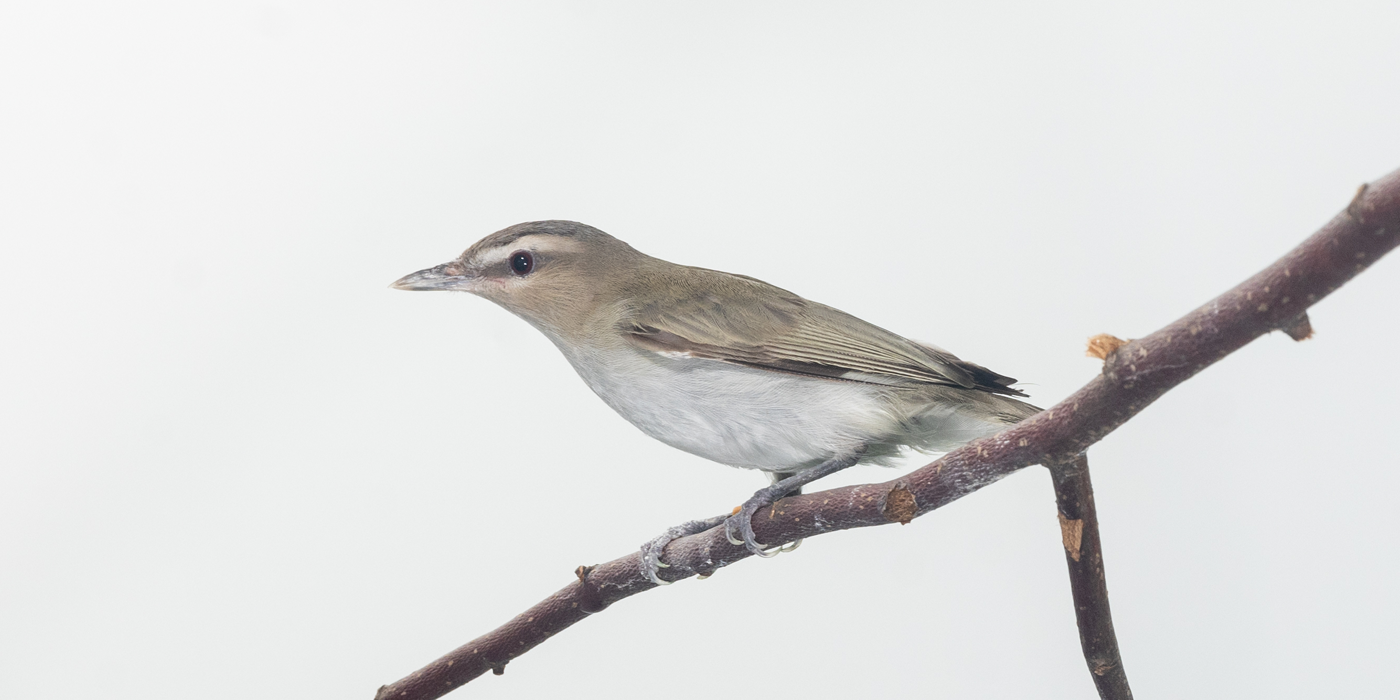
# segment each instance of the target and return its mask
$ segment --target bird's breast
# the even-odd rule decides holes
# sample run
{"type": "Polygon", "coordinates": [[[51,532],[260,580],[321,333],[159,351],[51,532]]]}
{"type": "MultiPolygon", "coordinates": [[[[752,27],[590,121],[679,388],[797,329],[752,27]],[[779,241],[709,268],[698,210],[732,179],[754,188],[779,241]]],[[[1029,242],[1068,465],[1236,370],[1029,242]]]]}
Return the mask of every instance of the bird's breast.
{"type": "Polygon", "coordinates": [[[888,438],[899,430],[899,420],[891,409],[887,389],[873,385],[777,372],[704,359],[665,356],[624,345],[610,348],[567,348],[557,343],[582,378],[612,408],[645,433],[669,445],[724,464],[779,472],[815,465],[836,454],[888,438]]]}

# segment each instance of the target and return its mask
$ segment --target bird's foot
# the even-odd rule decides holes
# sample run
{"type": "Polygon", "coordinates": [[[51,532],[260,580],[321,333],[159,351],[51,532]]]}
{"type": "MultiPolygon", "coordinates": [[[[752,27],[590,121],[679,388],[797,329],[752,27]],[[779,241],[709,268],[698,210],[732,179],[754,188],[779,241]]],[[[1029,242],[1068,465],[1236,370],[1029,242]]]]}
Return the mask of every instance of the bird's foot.
{"type": "Polygon", "coordinates": [[[658,576],[659,569],[670,567],[660,559],[666,546],[674,540],[705,531],[717,526],[729,517],[723,515],[701,520],[691,521],[668,529],[659,536],[641,545],[641,559],[640,568],[643,575],[656,585],[669,585],[673,581],[666,581],[658,576]]]}
{"type": "Polygon", "coordinates": [[[726,538],[733,544],[743,546],[752,554],[765,558],[771,558],[779,553],[796,549],[802,543],[801,539],[774,548],[758,543],[752,525],[752,519],[755,513],[785,497],[800,494],[803,485],[857,463],[866,449],[862,446],[847,453],[835,456],[816,466],[794,473],[787,473],[780,478],[775,474],[773,484],[760,490],[729,515],[688,522],[669,529],[660,536],[642,545],[640,567],[644,576],[658,586],[672,583],[659,577],[658,570],[669,566],[660,560],[663,550],[671,541],[707,530],[724,522],[726,538]]]}
{"type": "Polygon", "coordinates": [[[775,485],[758,491],[725,520],[726,536],[732,544],[744,546],[750,553],[763,558],[770,558],[782,552],[794,550],[800,544],[801,539],[787,545],[770,548],[766,545],[758,543],[752,525],[752,517],[761,509],[771,505],[790,490],[775,485]]]}

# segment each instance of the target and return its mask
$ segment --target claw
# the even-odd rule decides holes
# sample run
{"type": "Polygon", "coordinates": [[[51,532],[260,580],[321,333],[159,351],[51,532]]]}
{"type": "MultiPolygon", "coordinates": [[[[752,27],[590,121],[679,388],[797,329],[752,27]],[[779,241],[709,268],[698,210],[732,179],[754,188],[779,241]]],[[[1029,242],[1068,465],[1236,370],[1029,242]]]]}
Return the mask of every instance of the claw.
{"type": "Polygon", "coordinates": [[[778,552],[791,552],[798,548],[804,540],[800,538],[795,540],[787,545],[779,548],[778,552]]]}
{"type": "Polygon", "coordinates": [[[641,569],[646,578],[658,586],[669,585],[674,582],[662,580],[656,572],[661,568],[669,568],[670,565],[659,560],[665,543],[660,548],[656,548],[656,540],[642,545],[641,569]]]}
{"type": "Polygon", "coordinates": [[[732,544],[744,546],[749,552],[762,558],[771,558],[779,553],[777,548],[770,549],[767,545],[757,542],[751,523],[752,513],[745,509],[738,514],[731,516],[725,521],[726,537],[732,544]],[[742,539],[736,539],[733,533],[736,518],[739,522],[738,528],[742,539]]]}
{"type": "Polygon", "coordinates": [[[759,555],[769,547],[767,545],[757,542],[751,533],[746,539],[737,539],[729,537],[730,542],[735,545],[743,546],[752,553],[759,555]]]}
{"type": "Polygon", "coordinates": [[[662,580],[657,574],[658,568],[666,568],[670,566],[659,560],[660,552],[654,553],[648,552],[648,546],[644,546],[641,561],[641,569],[646,578],[658,586],[669,585],[674,582],[662,580]]]}
{"type": "Polygon", "coordinates": [[[677,539],[702,532],[717,526],[729,516],[716,516],[716,517],[687,522],[669,529],[657,537],[641,546],[641,571],[646,578],[657,585],[669,585],[675,581],[661,580],[657,573],[661,568],[672,568],[670,564],[660,561],[666,546],[677,539]]]}
{"type": "Polygon", "coordinates": [[[733,534],[733,527],[731,521],[726,520],[725,525],[725,532],[727,540],[733,545],[742,546],[746,544],[743,540],[735,538],[733,534]]]}

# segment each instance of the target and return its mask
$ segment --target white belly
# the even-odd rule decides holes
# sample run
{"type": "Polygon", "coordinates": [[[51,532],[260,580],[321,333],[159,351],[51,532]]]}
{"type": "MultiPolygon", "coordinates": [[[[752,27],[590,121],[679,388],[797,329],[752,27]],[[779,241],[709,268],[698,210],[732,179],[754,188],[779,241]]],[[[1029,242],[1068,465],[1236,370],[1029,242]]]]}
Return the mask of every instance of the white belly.
{"type": "Polygon", "coordinates": [[[645,433],[669,445],[723,464],[769,471],[786,471],[811,466],[870,443],[889,441],[899,430],[900,421],[892,411],[885,389],[869,384],[807,377],[744,367],[711,360],[666,357],[626,346],[607,349],[567,349],[559,345],[582,378],[611,407],[645,433]]]}

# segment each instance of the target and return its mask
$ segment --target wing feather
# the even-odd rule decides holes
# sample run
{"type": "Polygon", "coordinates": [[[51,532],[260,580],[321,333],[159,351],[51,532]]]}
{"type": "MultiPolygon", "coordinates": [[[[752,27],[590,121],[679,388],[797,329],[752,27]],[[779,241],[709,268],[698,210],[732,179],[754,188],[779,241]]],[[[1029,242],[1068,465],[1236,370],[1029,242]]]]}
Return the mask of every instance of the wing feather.
{"type": "Polygon", "coordinates": [[[669,356],[726,362],[777,371],[880,384],[940,384],[1024,397],[1024,393],[1009,386],[1016,380],[961,360],[948,352],[910,340],[838,310],[808,300],[752,278],[698,268],[684,268],[668,281],[672,294],[665,301],[629,308],[619,328],[636,347],[669,356]]]}

